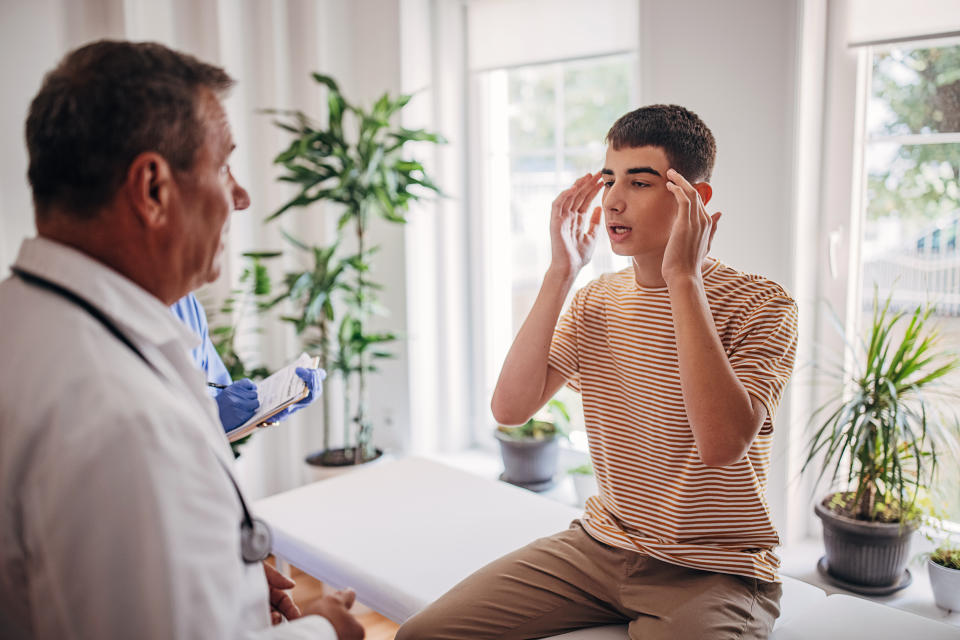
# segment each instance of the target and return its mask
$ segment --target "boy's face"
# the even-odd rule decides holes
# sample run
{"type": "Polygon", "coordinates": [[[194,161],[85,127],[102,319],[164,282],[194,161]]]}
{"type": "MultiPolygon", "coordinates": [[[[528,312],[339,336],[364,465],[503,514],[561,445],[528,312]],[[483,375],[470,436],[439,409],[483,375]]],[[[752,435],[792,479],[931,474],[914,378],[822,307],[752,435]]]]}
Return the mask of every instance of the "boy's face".
{"type": "Polygon", "coordinates": [[[675,197],[666,187],[667,181],[666,174],[670,164],[664,151],[661,147],[644,146],[640,147],[625,147],[618,150],[608,147],[602,176],[605,184],[602,199],[605,225],[614,254],[625,256],[641,256],[662,255],[667,244],[678,208],[675,197]]]}

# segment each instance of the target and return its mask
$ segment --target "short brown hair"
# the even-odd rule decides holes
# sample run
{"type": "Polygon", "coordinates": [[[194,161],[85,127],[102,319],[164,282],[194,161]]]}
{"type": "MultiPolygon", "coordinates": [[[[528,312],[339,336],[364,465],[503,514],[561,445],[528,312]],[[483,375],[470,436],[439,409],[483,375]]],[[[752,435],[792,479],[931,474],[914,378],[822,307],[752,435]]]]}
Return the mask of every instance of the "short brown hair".
{"type": "Polygon", "coordinates": [[[140,152],[155,151],[164,157],[176,171],[190,170],[203,141],[204,129],[198,114],[198,94],[202,86],[222,96],[235,82],[224,70],[156,43],[100,40],[69,52],[55,69],[46,74],[40,90],[31,103],[26,123],[26,140],[30,159],[28,173],[38,219],[53,205],[58,205],[74,216],[89,218],[110,201],[124,179],[129,165],[140,152]]]}
{"type": "Polygon", "coordinates": [[[626,147],[656,146],[663,149],[671,166],[691,182],[710,181],[716,154],[716,144],[712,132],[696,114],[682,106],[657,104],[639,108],[620,117],[611,127],[606,138],[608,144],[616,150],[626,147]]]}

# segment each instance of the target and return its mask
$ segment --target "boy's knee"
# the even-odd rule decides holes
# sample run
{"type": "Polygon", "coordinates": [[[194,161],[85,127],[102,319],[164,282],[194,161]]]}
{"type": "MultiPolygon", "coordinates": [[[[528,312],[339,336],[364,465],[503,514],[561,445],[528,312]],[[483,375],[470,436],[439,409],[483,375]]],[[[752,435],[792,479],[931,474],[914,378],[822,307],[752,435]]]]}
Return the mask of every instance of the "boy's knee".
{"type": "Polygon", "coordinates": [[[402,624],[395,636],[395,640],[464,640],[468,638],[472,640],[481,640],[485,637],[495,637],[488,633],[484,634],[482,629],[465,622],[462,616],[453,614],[451,610],[435,603],[418,613],[402,624]]]}
{"type": "Polygon", "coordinates": [[[430,626],[426,620],[427,616],[424,615],[427,611],[422,611],[403,623],[398,630],[395,636],[395,640],[430,640],[436,636],[430,635],[429,630],[430,626]]]}

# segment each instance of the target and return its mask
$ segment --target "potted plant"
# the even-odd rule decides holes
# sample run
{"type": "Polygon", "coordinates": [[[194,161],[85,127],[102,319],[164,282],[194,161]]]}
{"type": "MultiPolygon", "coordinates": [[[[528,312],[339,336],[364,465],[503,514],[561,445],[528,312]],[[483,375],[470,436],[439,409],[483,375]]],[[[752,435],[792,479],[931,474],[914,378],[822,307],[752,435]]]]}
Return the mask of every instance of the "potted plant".
{"type": "Polygon", "coordinates": [[[856,370],[842,377],[836,396],[817,409],[811,421],[815,426],[802,470],[819,465],[818,483],[829,471],[832,483],[842,485],[815,505],[815,514],[822,520],[825,554],[817,566],[826,579],[850,590],[873,594],[889,593],[909,584],[909,573],[905,573],[911,537],[924,511],[918,498],[931,486],[941,455],[957,451],[958,440],[955,417],[945,415],[945,405],[937,392],[937,383],[958,366],[958,358],[941,346],[937,331],[929,325],[933,309],[930,305],[907,311],[891,309],[891,296],[881,306],[874,295],[874,310],[867,340],[859,351],[856,370]]]}
{"type": "Polygon", "coordinates": [[[960,611],[960,546],[953,545],[947,540],[935,549],[929,556],[927,563],[929,577],[936,605],[948,611],[960,611]]]}
{"type": "Polygon", "coordinates": [[[545,411],[531,418],[524,425],[514,426],[498,426],[494,434],[499,443],[504,467],[501,480],[535,491],[544,491],[554,486],[559,452],[558,439],[567,435],[570,419],[569,412],[561,400],[553,398],[548,403],[545,411]]]}
{"type": "Polygon", "coordinates": [[[380,456],[372,445],[373,426],[367,414],[367,397],[370,374],[377,372],[376,361],[393,355],[382,347],[397,338],[392,332],[370,332],[369,321],[379,310],[375,293],[380,286],[369,278],[376,247],[369,247],[368,230],[375,218],[402,225],[410,203],[440,190],[427,175],[422,164],[404,155],[408,142],[443,143],[442,136],[419,129],[407,129],[392,122],[413,96],[383,94],[369,110],[347,102],[333,78],[314,72],[313,79],[327,89],[327,117],[324,125],[300,111],[268,110],[281,118],[274,123],[292,135],[289,145],[273,161],[285,169],[279,180],[298,185],[298,193],[266,219],[271,221],[295,209],[302,210],[320,201],[336,205],[337,237],[325,246],[312,246],[284,234],[295,248],[312,256],[313,268],[286,275],[287,290],[270,302],[274,305],[288,300],[296,311],[286,317],[304,338],[307,347],[318,351],[323,367],[343,375],[345,392],[344,445],[334,450],[330,445],[330,399],[324,394],[324,449],[308,457],[308,464],[327,466],[358,464],[380,456]],[[344,258],[341,248],[346,240],[355,248],[344,258]]]}
{"type": "MultiPolygon", "coordinates": [[[[210,340],[233,381],[245,378],[260,380],[270,375],[270,371],[264,366],[249,366],[238,350],[241,339],[250,332],[259,332],[257,328],[247,327],[248,315],[262,306],[262,299],[270,294],[272,287],[267,268],[260,260],[277,256],[276,252],[247,252],[242,255],[249,260],[241,274],[237,288],[233,289],[218,309],[209,330],[210,340]]],[[[240,458],[241,447],[253,437],[253,433],[230,443],[235,458],[240,458]]]]}

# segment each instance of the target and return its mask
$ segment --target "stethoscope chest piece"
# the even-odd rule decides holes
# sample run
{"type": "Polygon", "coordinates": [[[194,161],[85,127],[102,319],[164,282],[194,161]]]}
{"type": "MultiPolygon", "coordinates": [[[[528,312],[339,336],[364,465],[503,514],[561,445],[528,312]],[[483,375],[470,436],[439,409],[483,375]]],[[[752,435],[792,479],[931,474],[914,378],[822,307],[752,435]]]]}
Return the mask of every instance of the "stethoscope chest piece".
{"type": "Polygon", "coordinates": [[[251,564],[264,561],[270,553],[272,548],[272,532],[266,522],[259,518],[252,517],[249,524],[244,522],[241,528],[241,552],[243,560],[247,563],[251,564]]]}

